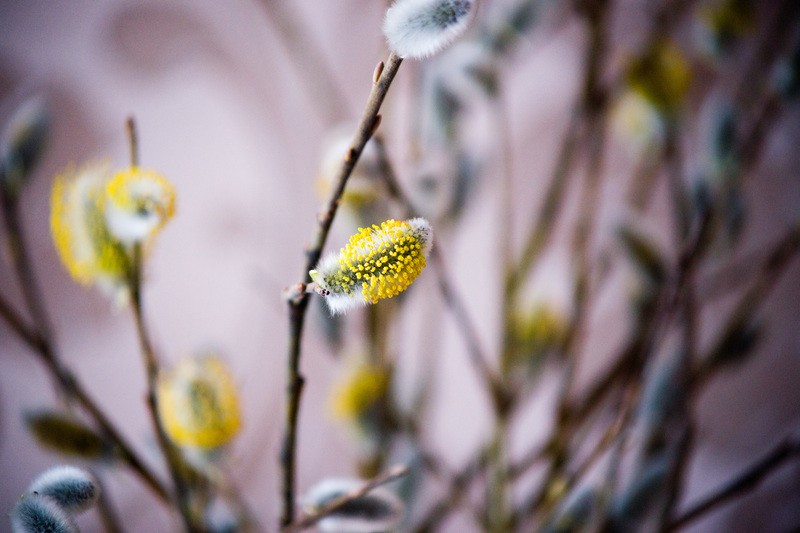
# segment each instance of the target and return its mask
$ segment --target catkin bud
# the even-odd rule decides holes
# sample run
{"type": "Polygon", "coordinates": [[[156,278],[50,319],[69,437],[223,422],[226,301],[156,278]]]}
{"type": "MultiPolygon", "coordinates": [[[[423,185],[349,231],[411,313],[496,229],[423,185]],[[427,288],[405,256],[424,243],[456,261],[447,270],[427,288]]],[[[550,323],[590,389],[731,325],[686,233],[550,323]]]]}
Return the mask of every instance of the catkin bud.
{"type": "Polygon", "coordinates": [[[354,307],[376,302],[384,298],[390,298],[406,290],[426,266],[426,259],[432,244],[432,230],[428,222],[420,217],[406,221],[389,220],[369,228],[361,228],[338,254],[332,254],[324,258],[310,274],[317,287],[318,292],[324,296],[332,313],[337,314],[354,307]]]}
{"type": "Polygon", "coordinates": [[[73,466],[64,465],[54,467],[46,471],[36,478],[27,490],[31,494],[44,496],[54,501],[66,511],[72,513],[78,513],[89,509],[97,500],[100,491],[98,483],[89,472],[73,466]]]}
{"type": "Polygon", "coordinates": [[[423,58],[434,55],[451,44],[465,31],[475,12],[476,0],[398,0],[387,11],[384,22],[383,31],[390,49],[400,57],[423,58]]]}

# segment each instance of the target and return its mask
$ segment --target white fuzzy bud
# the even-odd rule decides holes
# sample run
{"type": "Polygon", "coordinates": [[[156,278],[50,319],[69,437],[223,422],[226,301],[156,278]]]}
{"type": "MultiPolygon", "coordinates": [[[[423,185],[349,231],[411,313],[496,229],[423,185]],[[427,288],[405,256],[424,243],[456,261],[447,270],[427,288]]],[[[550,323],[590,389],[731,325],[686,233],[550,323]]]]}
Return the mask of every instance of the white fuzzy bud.
{"type": "Polygon", "coordinates": [[[44,496],[30,494],[23,497],[14,508],[11,514],[11,529],[13,533],[39,533],[43,532],[58,533],[78,533],[78,528],[70,515],[57,503],[51,499],[44,496]]]}
{"type": "MultiPolygon", "coordinates": [[[[377,487],[360,497],[350,501],[333,512],[327,515],[317,523],[318,528],[324,532],[374,533],[392,530],[397,527],[404,513],[404,504],[393,492],[383,487],[377,487]]],[[[365,482],[355,479],[340,478],[323,480],[310,490],[302,500],[302,506],[307,513],[314,513],[334,500],[362,487],[365,482]]]]}
{"type": "Polygon", "coordinates": [[[33,481],[28,490],[29,494],[44,496],[55,502],[65,510],[71,513],[78,513],[89,509],[96,501],[99,496],[99,486],[96,480],[88,471],[72,466],[56,466],[44,472],[33,481]]]}
{"type": "Polygon", "coordinates": [[[383,29],[389,48],[400,57],[424,58],[435,54],[448,46],[465,31],[476,10],[476,0],[397,0],[387,11],[384,22],[383,29]]]}

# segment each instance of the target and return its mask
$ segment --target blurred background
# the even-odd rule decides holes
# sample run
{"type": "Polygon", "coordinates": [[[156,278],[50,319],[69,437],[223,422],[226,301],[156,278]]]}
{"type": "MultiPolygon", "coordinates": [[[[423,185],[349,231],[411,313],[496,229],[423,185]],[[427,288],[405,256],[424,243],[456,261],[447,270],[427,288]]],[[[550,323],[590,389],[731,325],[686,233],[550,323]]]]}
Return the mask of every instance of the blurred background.
{"type": "MultiPolygon", "coordinates": [[[[342,123],[351,132],[369,92],[374,66],[388,55],[380,28],[387,3],[377,0],[262,2],[79,0],[65,2],[0,0],[0,122],[5,123],[25,97],[42,94],[51,115],[50,143],[20,199],[23,223],[60,354],[150,465],[165,475],[144,405],[145,377],[130,313],[115,308],[101,292],[79,287],[62,267],[49,236],[49,198],[53,176],[68,166],[100,157],[119,167],[129,161],[124,121],[131,114],[138,122],[142,166],[163,172],[178,189],[177,214],[156,242],[146,269],[145,310],[155,343],[165,362],[210,349],[227,359],[242,393],[243,430],[227,452],[224,463],[261,525],[273,531],[280,508],[278,455],[283,424],[288,317],[281,290],[302,279],[303,251],[315,228],[326,139],[342,123]]],[[[429,218],[443,221],[437,243],[492,365],[496,365],[503,332],[501,317],[503,231],[513,250],[521,250],[529,226],[545,204],[544,194],[581,94],[588,30],[567,2],[528,2],[536,5],[531,24],[517,29],[504,50],[487,60],[466,46],[427,61],[405,61],[385,103],[381,130],[401,184],[429,218]],[[428,124],[446,102],[424,97],[438,78],[475,65],[492,70],[499,96],[482,101],[474,84],[454,85],[453,94],[470,104],[462,113],[458,141],[475,167],[463,196],[449,176],[461,176],[441,146],[451,139],[428,124]]],[[[756,158],[736,185],[714,183],[720,123],[736,94],[752,82],[753,99],[800,40],[800,25],[792,2],[753,2],[745,21],[726,42],[705,13],[721,2],[681,2],[669,33],[692,75],[679,106],[684,179],[734,191],[727,207],[742,210],[741,229],[713,244],[711,265],[698,276],[713,281],[719,264],[735,264],[712,297],[700,290],[699,343],[707,345],[736,300],[737,282],[760,275],[749,267],[797,224],[800,213],[800,109],[796,98],[781,100],[765,128],[756,158]],[[781,39],[760,63],[761,44],[774,33],[779,19],[781,39]]],[[[667,181],[656,179],[644,197],[631,193],[664,126],[645,111],[620,107],[625,90],[614,85],[634,59],[642,56],[660,1],[618,0],[611,3],[607,24],[608,46],[600,78],[611,90],[605,145],[590,247],[596,265],[609,271],[586,320],[573,390],[586,390],[631,333],[630,302],[636,278],[616,240],[621,224],[635,228],[672,258],[676,252],[667,181]]],[[[678,509],[723,484],[800,425],[800,261],[789,261],[758,314],[761,338],[751,357],[711,379],[696,399],[694,444],[678,509]]],[[[464,340],[436,291],[435,275],[428,269],[408,293],[388,341],[395,360],[400,403],[408,403],[422,374],[427,375],[431,392],[421,424],[424,446],[456,472],[490,436],[493,417],[488,398],[466,357],[464,340]]],[[[314,301],[304,339],[302,369],[307,381],[302,403],[298,458],[298,487],[301,493],[323,477],[355,476],[361,449],[349,430],[331,416],[329,397],[348,353],[364,347],[336,345],[324,332],[329,321],[314,301]]],[[[24,426],[23,413],[57,404],[58,398],[45,368],[4,322],[0,323],[0,513],[7,513],[37,473],[65,459],[38,447],[24,426]]],[[[800,525],[800,463],[789,461],[752,491],[692,523],[690,531],[787,531],[800,525]]],[[[567,182],[561,216],[523,291],[527,302],[545,301],[567,315],[572,304],[571,254],[574,221],[586,204],[581,177],[567,182]]],[[[176,531],[179,523],[123,468],[100,469],[111,501],[128,531],[176,531]]],[[[561,368],[545,365],[535,390],[519,408],[508,446],[509,457],[519,457],[550,430],[561,368]]],[[[522,4],[513,0],[482,1],[470,38],[522,4]]],[[[0,237],[0,293],[23,308],[3,233],[0,237]]],[[[337,250],[362,220],[341,211],[326,248],[337,250]]],[[[444,531],[481,530],[469,512],[461,510],[444,521],[444,531]]],[[[102,530],[94,512],[78,518],[83,531],[102,530]]],[[[442,492],[441,483],[423,482],[419,502],[442,492]]],[[[349,314],[344,334],[357,338],[361,331],[349,314]]],[[[367,223],[389,217],[387,208],[367,223]]],[[[586,172],[584,158],[573,173],[586,172]]]]}

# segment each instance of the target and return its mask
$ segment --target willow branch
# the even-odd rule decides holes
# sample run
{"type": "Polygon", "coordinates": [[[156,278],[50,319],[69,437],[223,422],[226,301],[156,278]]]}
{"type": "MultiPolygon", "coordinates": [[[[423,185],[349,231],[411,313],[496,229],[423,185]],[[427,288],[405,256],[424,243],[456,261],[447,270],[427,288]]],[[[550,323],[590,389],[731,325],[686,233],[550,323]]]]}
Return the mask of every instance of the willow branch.
{"type": "MultiPolygon", "coordinates": [[[[677,362],[675,378],[678,386],[687,391],[691,390],[692,369],[697,343],[697,305],[695,299],[695,267],[700,258],[704,236],[696,236],[697,245],[693,254],[682,258],[678,266],[682,290],[675,296],[679,301],[681,317],[680,331],[682,347],[676,353],[677,362]]],[[[679,426],[679,436],[673,446],[673,459],[666,476],[664,502],[660,512],[659,531],[664,531],[683,490],[685,474],[694,443],[695,427],[691,411],[690,394],[678,395],[672,417],[679,426]]],[[[693,226],[702,225],[700,232],[704,233],[708,222],[709,212],[703,219],[695,221],[689,205],[690,200],[683,179],[682,161],[675,132],[671,130],[667,138],[667,154],[668,170],[675,231],[679,238],[678,246],[686,239],[693,226]]]]}
{"type": "Polygon", "coordinates": [[[669,524],[668,531],[674,531],[691,523],[708,512],[717,508],[733,499],[754,489],[767,477],[789,460],[800,455],[800,442],[795,438],[787,438],[780,442],[768,453],[737,476],[709,495],[695,503],[669,524]]]}
{"type": "Polygon", "coordinates": [[[370,95],[353,139],[333,184],[331,195],[319,217],[317,230],[310,246],[306,251],[306,260],[302,274],[302,281],[294,286],[288,299],[289,313],[289,338],[287,368],[288,375],[286,415],[286,424],[281,453],[282,508],[280,522],[282,528],[294,520],[297,428],[300,402],[304,380],[300,372],[301,341],[306,312],[310,296],[305,291],[305,287],[311,280],[309,273],[318,262],[336,213],[347,182],[368,140],[372,137],[380,122],[379,110],[403,59],[392,53],[385,64],[381,63],[376,70],[370,95]]]}
{"type": "MultiPolygon", "coordinates": [[[[135,243],[129,251],[127,269],[127,280],[131,298],[131,304],[136,330],[145,368],[147,388],[146,399],[148,410],[156,435],[156,439],[165,461],[177,494],[177,505],[185,525],[188,531],[203,530],[192,514],[188,500],[189,487],[183,474],[185,470],[180,452],[171,442],[164,429],[158,410],[157,386],[160,364],[145,322],[142,295],[143,248],[141,244],[135,243]]],[[[139,166],[138,136],[135,120],[131,115],[125,123],[129,142],[131,166],[139,166]]]]}
{"type": "Polygon", "coordinates": [[[9,301],[8,301],[0,294],[0,315],[3,319],[16,335],[28,345],[32,349],[37,352],[41,351],[44,343],[37,331],[26,324],[24,319],[19,315],[9,301]]]}
{"type": "Polygon", "coordinates": [[[515,522],[535,512],[549,512],[547,498],[552,484],[561,473],[566,463],[570,436],[569,411],[569,398],[579,353],[583,329],[589,303],[590,243],[592,227],[596,220],[599,204],[598,192],[603,175],[602,170],[605,142],[605,118],[607,99],[600,81],[600,75],[607,49],[606,18],[608,11],[608,1],[603,0],[585,5],[583,15],[588,26],[589,36],[586,52],[586,72],[583,84],[580,108],[586,122],[588,145],[588,164],[579,218],[575,227],[572,247],[576,270],[573,296],[574,308],[573,316],[564,346],[564,352],[567,358],[556,402],[556,420],[549,448],[551,460],[540,487],[523,506],[515,511],[515,522]]]}
{"type": "Polygon", "coordinates": [[[131,293],[131,301],[136,330],[145,368],[147,388],[146,399],[148,410],[156,435],[156,439],[168,468],[169,473],[177,493],[177,504],[184,523],[188,531],[195,531],[199,529],[188,505],[188,499],[189,487],[183,475],[182,462],[179,451],[171,442],[165,431],[158,413],[157,382],[160,365],[148,333],[143,315],[143,309],[141,288],[142,251],[140,244],[133,246],[129,276],[129,289],[131,293]]]}
{"type": "Polygon", "coordinates": [[[288,525],[281,530],[285,533],[294,533],[310,527],[326,517],[352,502],[361,498],[373,490],[378,487],[396,480],[406,475],[410,469],[404,465],[397,465],[385,473],[365,483],[360,487],[334,499],[313,513],[304,515],[296,521],[288,525]]]}
{"type": "Polygon", "coordinates": [[[726,340],[732,332],[745,326],[758,310],[774,288],[783,273],[800,250],[800,223],[789,230],[783,238],[778,241],[763,260],[754,281],[741,296],[711,345],[706,356],[701,358],[694,379],[694,386],[700,388],[711,378],[719,367],[714,365],[708,354],[718,353],[726,340]]]}
{"type": "Polygon", "coordinates": [[[431,506],[429,510],[411,530],[417,533],[428,533],[436,530],[438,526],[461,502],[467,493],[472,481],[485,469],[487,460],[487,449],[481,449],[480,453],[474,458],[457,474],[451,477],[444,492],[445,496],[431,506]]]}

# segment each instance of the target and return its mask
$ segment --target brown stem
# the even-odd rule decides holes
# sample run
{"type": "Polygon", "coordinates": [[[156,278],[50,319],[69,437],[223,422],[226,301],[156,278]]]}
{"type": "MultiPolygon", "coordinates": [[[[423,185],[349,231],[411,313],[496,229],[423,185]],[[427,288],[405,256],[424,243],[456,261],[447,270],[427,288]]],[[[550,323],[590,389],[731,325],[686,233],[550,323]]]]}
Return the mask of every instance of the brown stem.
{"type": "Polygon", "coordinates": [[[312,526],[322,519],[340,509],[346,505],[364,496],[371,491],[380,486],[394,481],[407,474],[409,470],[405,465],[399,465],[392,468],[384,474],[374,478],[356,489],[336,498],[313,513],[305,515],[282,529],[283,533],[292,533],[297,532],[312,526]]]}
{"type": "Polygon", "coordinates": [[[470,487],[472,480],[480,474],[485,468],[487,460],[487,449],[482,449],[478,455],[472,460],[457,474],[451,478],[444,491],[445,497],[433,505],[427,513],[412,530],[418,533],[426,533],[435,531],[440,523],[458,506],[470,487]]]}
{"type": "Polygon", "coordinates": [[[586,123],[588,146],[588,165],[582,198],[580,214],[574,230],[572,250],[575,263],[574,308],[573,316],[563,349],[567,357],[556,403],[556,420],[549,448],[551,460],[540,487],[521,509],[515,512],[516,522],[534,513],[547,515],[553,502],[547,501],[552,485],[561,475],[566,464],[570,437],[569,410],[569,397],[576,368],[591,291],[589,287],[591,230],[596,218],[600,202],[598,195],[601,182],[605,139],[605,117],[607,100],[600,81],[600,73],[606,55],[607,39],[605,22],[608,5],[606,0],[584,4],[582,13],[589,28],[589,37],[586,53],[586,72],[582,89],[580,112],[586,123]]]}
{"type": "Polygon", "coordinates": [[[800,454],[800,440],[788,438],[780,442],[762,458],[714,492],[692,505],[669,524],[667,531],[673,531],[685,526],[734,498],[756,488],[762,480],[775,471],[787,461],[800,454]]]}
{"type": "Polygon", "coordinates": [[[368,100],[353,139],[346,153],[338,174],[334,180],[331,195],[319,217],[317,230],[311,245],[306,251],[306,260],[302,275],[303,281],[296,285],[297,291],[289,300],[289,339],[288,350],[286,424],[280,457],[282,490],[282,506],[280,526],[285,527],[293,521],[295,512],[296,449],[298,416],[304,380],[300,372],[301,341],[306,312],[310,296],[305,291],[305,287],[311,280],[309,272],[317,265],[347,182],[366,144],[373,135],[380,122],[379,111],[394,78],[402,62],[402,58],[392,53],[383,66],[379,68],[379,74],[374,81],[368,100]]]}
{"type": "Polygon", "coordinates": [[[169,472],[177,493],[177,503],[181,516],[188,531],[202,531],[203,527],[201,523],[193,514],[189,504],[189,486],[184,476],[185,468],[179,451],[172,443],[166,433],[158,413],[157,383],[160,365],[144,320],[142,297],[142,269],[143,265],[141,244],[133,244],[130,259],[128,277],[132,308],[136,329],[145,368],[147,388],[146,399],[148,410],[156,435],[156,439],[168,468],[169,472]]]}
{"type": "MultiPolygon", "coordinates": [[[[679,388],[688,392],[692,387],[692,367],[697,344],[697,304],[695,300],[695,267],[700,259],[703,236],[698,236],[698,245],[690,256],[681,258],[678,267],[682,290],[676,296],[680,309],[682,345],[675,356],[677,359],[676,384],[679,388]]],[[[665,484],[665,496],[660,516],[659,531],[664,531],[683,490],[685,473],[694,443],[695,427],[691,411],[689,393],[676,397],[676,405],[672,417],[679,428],[677,440],[672,444],[673,456],[665,484]]],[[[682,161],[675,132],[671,130],[668,134],[666,150],[675,230],[679,238],[678,246],[688,238],[694,217],[689,210],[689,199],[683,179],[682,161]]],[[[707,226],[708,219],[698,221],[707,226]]]]}

